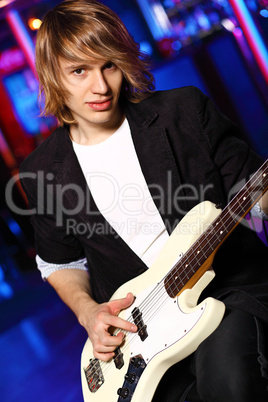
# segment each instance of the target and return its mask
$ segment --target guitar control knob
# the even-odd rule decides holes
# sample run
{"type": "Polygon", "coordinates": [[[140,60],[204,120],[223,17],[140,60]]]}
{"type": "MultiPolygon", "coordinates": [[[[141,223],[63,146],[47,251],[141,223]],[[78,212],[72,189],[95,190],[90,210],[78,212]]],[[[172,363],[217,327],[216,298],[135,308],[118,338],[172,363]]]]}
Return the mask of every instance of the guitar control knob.
{"type": "Polygon", "coordinates": [[[120,398],[125,399],[128,397],[129,393],[129,389],[125,387],[121,388],[119,388],[117,392],[117,394],[118,394],[120,398]]]}
{"type": "Polygon", "coordinates": [[[138,368],[140,367],[142,363],[142,359],[140,357],[136,357],[135,359],[135,357],[131,359],[131,363],[134,367],[138,368]]]}
{"type": "Polygon", "coordinates": [[[134,373],[127,373],[125,376],[125,380],[129,382],[130,384],[134,383],[134,382],[136,378],[136,374],[134,373]]]}

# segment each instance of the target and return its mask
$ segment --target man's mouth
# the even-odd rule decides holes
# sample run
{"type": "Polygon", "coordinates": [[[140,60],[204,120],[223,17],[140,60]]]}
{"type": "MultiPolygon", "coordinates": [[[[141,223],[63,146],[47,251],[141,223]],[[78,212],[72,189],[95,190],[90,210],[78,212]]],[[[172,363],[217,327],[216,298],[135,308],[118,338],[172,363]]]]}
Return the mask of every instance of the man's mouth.
{"type": "Polygon", "coordinates": [[[92,110],[101,111],[108,110],[106,109],[110,108],[110,107],[112,100],[111,98],[104,101],[86,102],[87,104],[92,110]]]}

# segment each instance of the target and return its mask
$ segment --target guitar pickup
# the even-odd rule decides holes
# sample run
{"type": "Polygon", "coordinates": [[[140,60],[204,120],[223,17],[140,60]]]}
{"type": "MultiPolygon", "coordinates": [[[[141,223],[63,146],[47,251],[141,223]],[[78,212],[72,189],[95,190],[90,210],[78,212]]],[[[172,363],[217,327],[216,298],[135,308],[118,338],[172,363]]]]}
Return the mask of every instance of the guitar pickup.
{"type": "Polygon", "coordinates": [[[115,366],[117,369],[121,369],[124,365],[124,362],[123,355],[119,346],[115,349],[115,352],[114,350],[115,356],[113,358],[115,365],[115,366]]]}
{"type": "Polygon", "coordinates": [[[140,337],[141,341],[143,341],[148,337],[147,326],[148,325],[145,325],[142,318],[142,314],[138,308],[134,308],[134,309],[131,314],[133,314],[132,315],[134,322],[138,328],[138,333],[140,337]]]}

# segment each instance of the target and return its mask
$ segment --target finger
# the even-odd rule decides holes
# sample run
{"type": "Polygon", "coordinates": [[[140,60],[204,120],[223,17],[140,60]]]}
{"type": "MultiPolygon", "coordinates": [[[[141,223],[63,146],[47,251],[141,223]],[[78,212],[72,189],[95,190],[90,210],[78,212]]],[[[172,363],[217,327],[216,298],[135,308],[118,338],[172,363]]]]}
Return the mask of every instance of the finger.
{"type": "MultiPolygon", "coordinates": [[[[121,344],[124,338],[125,338],[125,334],[122,332],[120,332],[115,335],[111,335],[110,333],[101,339],[101,337],[98,343],[96,341],[96,345],[102,345],[103,349],[102,351],[104,352],[108,351],[112,351],[121,344]],[[110,350],[107,350],[107,348],[110,348],[110,350]]],[[[97,350],[100,351],[102,350],[97,350]]]]}
{"type": "Polygon", "coordinates": [[[120,311],[129,307],[132,305],[135,299],[134,295],[132,293],[128,293],[126,297],[121,299],[114,300],[110,302],[110,307],[112,311],[112,315],[113,314],[117,315],[120,311]]]}
{"type": "Polygon", "coordinates": [[[123,330],[130,332],[136,332],[137,330],[137,326],[134,324],[121,318],[117,316],[111,316],[109,317],[110,321],[110,326],[123,330]]]}
{"type": "Polygon", "coordinates": [[[94,354],[93,352],[95,358],[106,362],[113,358],[115,354],[113,352],[111,353],[102,353],[96,352],[94,349],[94,354]]]}
{"type": "MultiPolygon", "coordinates": [[[[104,354],[107,355],[104,359],[108,360],[108,354],[110,359],[112,357],[116,354],[114,352],[117,347],[121,345],[124,338],[124,334],[122,333],[120,333],[115,336],[110,336],[110,340],[111,338],[113,340],[112,345],[104,344],[100,343],[96,343],[94,346],[94,356],[98,354],[99,356],[104,354]]],[[[102,360],[104,356],[101,356],[102,360]]]]}
{"type": "Polygon", "coordinates": [[[104,345],[100,343],[98,343],[94,345],[94,350],[99,353],[113,353],[115,350],[119,345],[104,345]]]}

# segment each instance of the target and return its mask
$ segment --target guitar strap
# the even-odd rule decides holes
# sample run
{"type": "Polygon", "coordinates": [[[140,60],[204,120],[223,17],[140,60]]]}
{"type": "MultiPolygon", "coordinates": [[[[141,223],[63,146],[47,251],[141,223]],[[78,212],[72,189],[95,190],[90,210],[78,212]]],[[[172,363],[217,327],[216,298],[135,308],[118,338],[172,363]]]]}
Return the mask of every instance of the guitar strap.
{"type": "Polygon", "coordinates": [[[244,291],[235,289],[231,289],[226,292],[221,294],[219,298],[225,303],[226,307],[233,307],[242,310],[251,314],[263,321],[268,323],[268,308],[264,305],[252,295],[244,291]]]}

